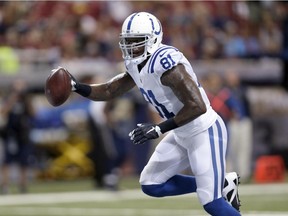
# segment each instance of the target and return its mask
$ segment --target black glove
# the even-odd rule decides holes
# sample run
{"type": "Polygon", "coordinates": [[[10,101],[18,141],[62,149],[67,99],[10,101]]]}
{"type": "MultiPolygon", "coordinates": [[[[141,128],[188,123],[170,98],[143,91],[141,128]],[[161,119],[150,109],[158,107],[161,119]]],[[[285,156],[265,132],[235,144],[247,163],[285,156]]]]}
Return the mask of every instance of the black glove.
{"type": "Polygon", "coordinates": [[[79,87],[79,83],[73,75],[69,73],[69,74],[71,78],[71,91],[77,91],[78,88],[76,87],[79,87]]]}
{"type": "Polygon", "coordinates": [[[135,144],[142,144],[148,140],[157,138],[162,134],[159,126],[155,124],[137,124],[137,128],[136,128],[132,131],[129,134],[130,138],[133,142],[135,144]]]}
{"type": "Polygon", "coordinates": [[[85,97],[88,97],[90,95],[91,91],[91,87],[89,85],[78,82],[74,76],[67,71],[69,74],[71,78],[71,91],[73,91],[85,97]]]}

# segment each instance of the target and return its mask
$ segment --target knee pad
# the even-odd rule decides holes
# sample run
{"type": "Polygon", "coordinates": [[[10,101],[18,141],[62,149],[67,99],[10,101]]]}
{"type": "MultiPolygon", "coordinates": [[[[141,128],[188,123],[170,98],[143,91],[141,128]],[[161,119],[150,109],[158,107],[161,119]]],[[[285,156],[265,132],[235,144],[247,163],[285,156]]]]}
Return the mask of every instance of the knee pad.
{"type": "Polygon", "coordinates": [[[197,194],[199,202],[203,205],[205,205],[213,201],[213,194],[211,194],[207,188],[203,189],[197,189],[197,194]]]}

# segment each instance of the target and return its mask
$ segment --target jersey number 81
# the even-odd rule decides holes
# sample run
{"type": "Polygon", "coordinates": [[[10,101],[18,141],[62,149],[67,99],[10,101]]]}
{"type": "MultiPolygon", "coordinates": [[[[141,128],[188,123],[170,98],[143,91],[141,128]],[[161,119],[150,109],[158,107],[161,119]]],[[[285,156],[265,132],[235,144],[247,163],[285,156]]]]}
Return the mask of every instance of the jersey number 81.
{"type": "Polygon", "coordinates": [[[147,90],[147,93],[144,89],[140,88],[140,90],[144,97],[146,101],[147,101],[155,107],[161,117],[164,118],[168,119],[173,117],[176,115],[172,112],[169,112],[164,105],[160,103],[156,100],[155,96],[151,90],[147,90]]]}

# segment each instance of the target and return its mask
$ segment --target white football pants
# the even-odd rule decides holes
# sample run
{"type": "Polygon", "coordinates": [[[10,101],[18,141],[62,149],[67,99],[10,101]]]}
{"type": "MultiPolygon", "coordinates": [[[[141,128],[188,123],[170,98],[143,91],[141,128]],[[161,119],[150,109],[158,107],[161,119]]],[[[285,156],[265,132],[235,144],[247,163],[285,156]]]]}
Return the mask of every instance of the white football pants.
{"type": "Polygon", "coordinates": [[[204,205],[218,198],[222,197],[222,191],[224,182],[226,165],[225,160],[227,145],[227,133],[225,125],[222,119],[218,117],[215,123],[207,130],[193,136],[187,133],[187,136],[181,138],[173,131],[169,132],[161,141],[157,146],[149,161],[143,170],[140,177],[140,184],[143,185],[160,184],[165,182],[173,176],[190,167],[196,179],[197,187],[197,193],[200,203],[204,205]]]}

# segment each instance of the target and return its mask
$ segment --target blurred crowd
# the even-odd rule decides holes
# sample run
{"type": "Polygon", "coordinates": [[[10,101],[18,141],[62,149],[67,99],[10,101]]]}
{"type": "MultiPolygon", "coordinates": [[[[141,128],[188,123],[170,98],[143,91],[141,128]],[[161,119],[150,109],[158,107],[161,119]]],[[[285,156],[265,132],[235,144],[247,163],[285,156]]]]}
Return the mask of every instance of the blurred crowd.
{"type": "Polygon", "coordinates": [[[102,57],[117,62],[122,60],[118,46],[120,29],[123,21],[128,15],[136,11],[147,11],[156,15],[162,22],[164,33],[164,43],[172,44],[181,50],[189,59],[230,58],[256,58],[264,56],[280,57],[282,53],[283,37],[283,22],[287,17],[287,3],[274,1],[182,1],[154,2],[136,1],[132,2],[126,1],[78,1],[74,2],[58,1],[27,1],[19,2],[1,1],[0,6],[0,44],[23,49],[51,49],[50,55],[55,55],[55,48],[59,52],[58,57],[70,59],[77,57],[102,57]]]}

